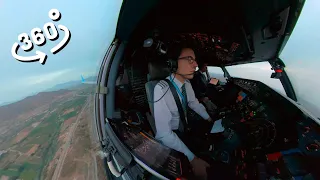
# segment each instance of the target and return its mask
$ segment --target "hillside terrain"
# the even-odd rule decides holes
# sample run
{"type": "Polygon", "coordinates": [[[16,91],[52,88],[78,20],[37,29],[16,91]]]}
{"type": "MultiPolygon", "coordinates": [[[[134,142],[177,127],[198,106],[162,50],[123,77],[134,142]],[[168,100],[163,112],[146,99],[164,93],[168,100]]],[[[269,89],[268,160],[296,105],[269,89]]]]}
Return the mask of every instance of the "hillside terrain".
{"type": "Polygon", "coordinates": [[[101,163],[94,153],[99,149],[99,145],[96,141],[92,140],[93,100],[93,86],[89,85],[80,85],[73,89],[64,89],[48,92],[42,92],[11,104],[0,107],[0,179],[22,179],[26,180],[41,179],[67,179],[71,177],[78,179],[96,179],[97,175],[104,172],[102,167],[96,168],[96,163],[101,163]],[[71,163],[74,168],[67,169],[71,163]]]}

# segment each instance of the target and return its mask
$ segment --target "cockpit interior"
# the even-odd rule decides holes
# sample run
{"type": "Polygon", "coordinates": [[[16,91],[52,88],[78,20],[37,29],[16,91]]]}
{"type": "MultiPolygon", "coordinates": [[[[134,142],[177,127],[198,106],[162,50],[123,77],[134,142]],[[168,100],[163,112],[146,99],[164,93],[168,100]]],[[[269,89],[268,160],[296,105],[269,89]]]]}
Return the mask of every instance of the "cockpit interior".
{"type": "MultiPolygon", "coordinates": [[[[217,1],[206,0],[200,1],[149,1],[145,0],[135,1],[124,1],[119,18],[116,37],[119,41],[120,45],[115,53],[109,72],[108,84],[114,84],[114,90],[110,91],[106,99],[107,117],[114,132],[126,148],[149,167],[158,173],[169,179],[185,178],[192,179],[192,171],[190,171],[189,162],[183,154],[164,146],[154,138],[155,134],[154,120],[152,116],[152,94],[155,84],[166,77],[171,73],[166,62],[168,50],[178,43],[187,42],[195,48],[197,60],[206,60],[210,66],[221,67],[224,71],[227,82],[211,87],[209,91],[212,102],[217,106],[212,117],[216,120],[221,119],[225,130],[223,134],[223,141],[233,141],[229,161],[220,166],[216,163],[217,170],[225,173],[225,179],[231,175],[232,179],[320,179],[320,174],[317,169],[317,165],[320,159],[320,128],[318,123],[311,117],[295,105],[294,98],[289,98],[293,93],[285,87],[288,97],[284,96],[262,82],[248,79],[243,79],[230,76],[224,67],[233,65],[264,61],[270,62],[275,72],[271,77],[276,78],[284,64],[276,58],[282,47],[286,37],[292,30],[302,5],[302,1],[239,0],[217,1]],[[110,78],[112,71],[116,74],[114,78],[110,78]]],[[[214,179],[216,172],[212,171],[207,179],[214,179]]],[[[210,162],[210,157],[204,157],[210,162]]]]}

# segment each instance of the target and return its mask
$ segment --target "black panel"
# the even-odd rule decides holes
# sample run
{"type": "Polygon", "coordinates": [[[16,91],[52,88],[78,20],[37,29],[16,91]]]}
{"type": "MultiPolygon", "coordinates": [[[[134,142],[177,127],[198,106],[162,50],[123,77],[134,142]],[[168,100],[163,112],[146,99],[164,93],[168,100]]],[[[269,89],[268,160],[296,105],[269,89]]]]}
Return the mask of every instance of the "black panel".
{"type": "Polygon", "coordinates": [[[117,28],[117,36],[122,40],[141,45],[146,36],[152,36],[153,30],[157,29],[162,37],[162,41],[177,40],[171,36],[186,34],[193,36],[200,33],[203,38],[198,35],[195,40],[196,47],[201,55],[201,58],[210,59],[209,64],[214,66],[229,65],[260,61],[275,58],[282,42],[284,34],[290,34],[292,30],[293,25],[297,19],[295,15],[296,9],[301,9],[301,2],[298,6],[296,1],[284,0],[286,1],[268,0],[257,1],[251,0],[235,0],[219,1],[203,0],[199,1],[191,0],[179,0],[175,1],[167,0],[160,1],[154,0],[126,0],[124,3],[117,28]],[[212,36],[221,38],[223,42],[219,43],[212,43],[212,36]],[[286,29],[287,19],[291,28],[286,29]],[[280,17],[280,25],[276,20],[280,17]],[[236,45],[236,51],[233,51],[236,45]]]}
{"type": "Polygon", "coordinates": [[[158,142],[151,137],[146,133],[140,130],[139,128],[118,123],[113,125],[119,137],[126,146],[130,149],[132,153],[149,167],[168,178],[173,179],[180,177],[184,174],[184,175],[188,174],[188,159],[181,153],[167,147],[158,142]]]}

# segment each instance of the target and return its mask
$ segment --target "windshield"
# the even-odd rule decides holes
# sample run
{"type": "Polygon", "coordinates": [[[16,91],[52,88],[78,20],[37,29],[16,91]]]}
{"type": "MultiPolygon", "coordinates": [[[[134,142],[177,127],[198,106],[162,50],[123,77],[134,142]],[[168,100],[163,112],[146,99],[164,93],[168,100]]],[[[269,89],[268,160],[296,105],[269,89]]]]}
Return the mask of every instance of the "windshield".
{"type": "Polygon", "coordinates": [[[300,103],[307,109],[311,112],[318,117],[320,117],[320,97],[318,93],[320,92],[320,84],[318,78],[320,77],[320,73],[319,69],[320,65],[319,51],[320,45],[319,46],[320,38],[320,26],[319,21],[320,13],[319,9],[320,5],[320,1],[316,0],[308,0],[305,4],[303,10],[292,34],[283,51],[279,57],[285,62],[286,68],[285,69],[289,77],[294,89],[299,103],[300,103]]]}
{"type": "Polygon", "coordinates": [[[208,72],[210,77],[213,78],[219,79],[220,82],[225,83],[227,82],[226,78],[224,77],[224,73],[222,69],[220,67],[208,66],[208,72]]]}
{"type": "Polygon", "coordinates": [[[240,78],[249,79],[259,81],[267,85],[283,95],[287,95],[286,94],[280,80],[276,79],[270,78],[272,73],[273,73],[273,70],[271,70],[271,65],[267,62],[257,62],[259,63],[241,64],[242,65],[227,66],[226,68],[230,75],[230,76],[240,78]]]}

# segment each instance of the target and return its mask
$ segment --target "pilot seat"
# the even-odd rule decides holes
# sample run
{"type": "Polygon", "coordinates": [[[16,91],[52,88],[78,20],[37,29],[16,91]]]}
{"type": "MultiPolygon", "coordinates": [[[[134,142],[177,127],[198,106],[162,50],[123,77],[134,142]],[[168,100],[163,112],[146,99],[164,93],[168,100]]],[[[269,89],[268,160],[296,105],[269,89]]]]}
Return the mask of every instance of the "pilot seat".
{"type": "Polygon", "coordinates": [[[156,129],[154,117],[154,89],[157,84],[159,81],[164,79],[168,76],[170,75],[170,70],[165,61],[154,61],[148,63],[148,70],[149,72],[148,77],[148,81],[145,85],[146,92],[149,106],[151,114],[149,113],[147,113],[147,118],[155,136],[156,132],[156,129]]]}

